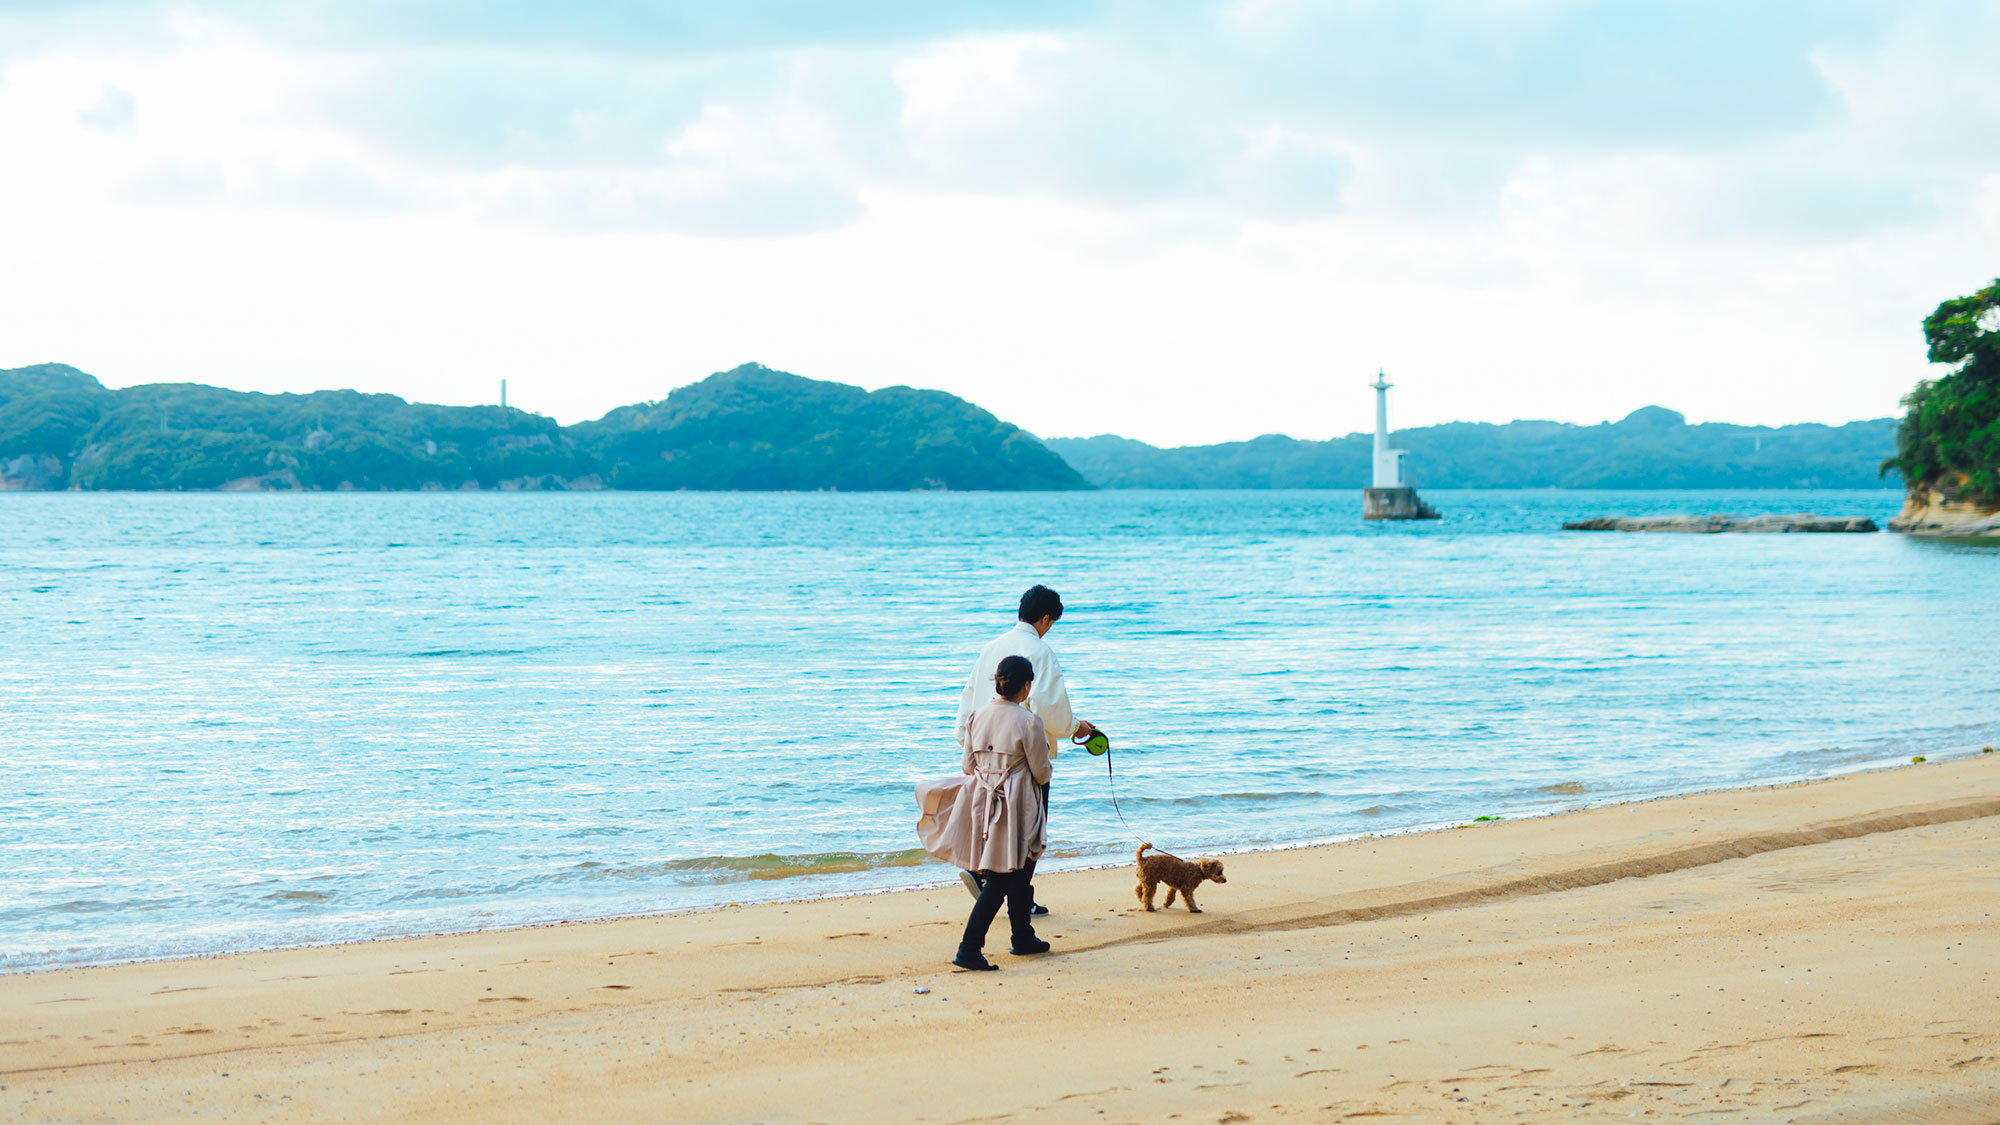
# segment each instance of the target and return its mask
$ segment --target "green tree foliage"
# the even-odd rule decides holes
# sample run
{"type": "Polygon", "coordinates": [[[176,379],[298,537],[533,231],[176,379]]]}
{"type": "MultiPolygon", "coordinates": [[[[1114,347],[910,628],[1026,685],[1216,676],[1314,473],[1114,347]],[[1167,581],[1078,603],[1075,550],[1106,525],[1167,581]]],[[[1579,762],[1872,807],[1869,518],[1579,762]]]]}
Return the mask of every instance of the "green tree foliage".
{"type": "Polygon", "coordinates": [[[373,489],[557,487],[594,473],[595,465],[549,418],[497,407],[448,407],[409,403],[395,396],[342,391],[273,395],[232,391],[198,384],[154,384],[109,391],[90,376],[61,364],[0,371],[0,461],[24,455],[52,457],[65,470],[55,483],[83,489],[210,489],[228,486],[313,489],[373,489]]]}
{"type": "MultiPolygon", "coordinates": [[[[83,372],[56,364],[0,372],[0,473],[8,458],[28,457],[38,475],[53,458],[62,467],[53,485],[90,489],[211,489],[225,487],[356,489],[546,488],[592,483],[601,473],[615,488],[761,490],[1053,489],[1090,487],[1072,468],[1030,435],[951,395],[896,386],[878,392],[802,378],[752,364],[675,391],[664,401],[620,408],[599,421],[565,429],[549,418],[497,407],[444,407],[345,390],[268,396],[193,384],[157,384],[109,391],[83,372]]],[[[40,474],[25,486],[43,487],[40,474]]]]}
{"type": "MultiPolygon", "coordinates": [[[[1587,427],[1541,420],[1505,424],[1459,423],[1398,431],[1394,443],[1410,451],[1410,467],[1418,485],[1436,488],[1712,488],[1871,487],[1879,484],[1874,466],[1893,443],[1893,422],[1888,418],[1834,427],[1810,424],[1771,428],[1719,424],[1687,425],[1681,413],[1655,406],[1642,408],[1618,422],[1587,427]]],[[[1047,443],[1102,488],[1361,488],[1372,476],[1373,434],[1358,433],[1327,441],[1304,441],[1277,435],[1218,445],[1162,449],[1124,438],[1052,439],[1047,443]]]]}
{"type": "Polygon", "coordinates": [[[156,430],[136,432],[117,444],[115,454],[101,448],[98,455],[84,458],[72,471],[73,482],[78,488],[122,490],[164,489],[173,490],[216,489],[231,481],[267,472],[270,454],[280,446],[257,434],[196,430],[165,432],[156,430]]]}
{"type": "Polygon", "coordinates": [[[50,454],[66,464],[68,455],[96,423],[103,407],[114,397],[93,378],[66,365],[46,364],[0,372],[0,460],[26,455],[50,454]]]}
{"type": "Polygon", "coordinates": [[[872,392],[747,364],[674,391],[665,400],[619,408],[598,421],[570,427],[579,444],[599,457],[612,487],[631,489],[788,490],[905,490],[915,488],[966,490],[1041,490],[1091,487],[1076,471],[1032,436],[953,395],[898,386],[872,392]]]}
{"type": "Polygon", "coordinates": [[[1883,463],[1883,470],[1896,469],[1914,486],[1938,488],[1950,497],[2000,505],[2000,278],[1994,284],[1971,295],[1945,300],[1923,323],[1931,363],[1956,365],[1953,370],[1936,379],[1923,379],[1902,402],[1909,410],[1898,429],[1896,454],[1883,463]]]}

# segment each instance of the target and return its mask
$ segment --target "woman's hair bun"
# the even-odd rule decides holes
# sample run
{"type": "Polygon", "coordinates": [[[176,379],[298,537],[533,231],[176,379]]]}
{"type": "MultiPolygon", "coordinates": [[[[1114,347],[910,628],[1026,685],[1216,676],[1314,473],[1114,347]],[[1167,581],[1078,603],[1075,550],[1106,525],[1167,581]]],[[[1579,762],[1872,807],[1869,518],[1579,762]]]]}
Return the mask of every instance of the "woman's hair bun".
{"type": "Polygon", "coordinates": [[[1034,678],[1033,666],[1027,658],[1017,655],[1010,655],[1000,661],[994,677],[996,688],[1002,697],[1011,697],[1034,678]]]}

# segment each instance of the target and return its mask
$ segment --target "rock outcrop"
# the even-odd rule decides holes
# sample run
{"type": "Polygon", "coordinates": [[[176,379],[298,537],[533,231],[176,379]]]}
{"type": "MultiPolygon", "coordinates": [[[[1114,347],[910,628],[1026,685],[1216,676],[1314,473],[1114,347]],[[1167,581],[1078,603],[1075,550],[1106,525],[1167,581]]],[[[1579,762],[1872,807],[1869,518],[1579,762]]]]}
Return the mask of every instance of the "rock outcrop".
{"type": "Polygon", "coordinates": [[[1901,512],[1889,521],[1889,530],[1922,536],[1961,538],[2000,538],[2000,508],[1958,497],[1945,490],[1932,487],[1910,489],[1901,512]]]}
{"type": "Polygon", "coordinates": [[[1880,530],[1873,520],[1865,517],[1843,517],[1823,518],[1808,514],[1772,515],[1744,518],[1727,515],[1697,516],[1601,517],[1568,522],[1562,525],[1563,530],[1695,533],[1866,533],[1880,530]]]}
{"type": "Polygon", "coordinates": [[[47,490],[60,487],[66,474],[60,459],[48,454],[24,454],[9,458],[0,458],[0,491],[30,491],[47,490]]]}

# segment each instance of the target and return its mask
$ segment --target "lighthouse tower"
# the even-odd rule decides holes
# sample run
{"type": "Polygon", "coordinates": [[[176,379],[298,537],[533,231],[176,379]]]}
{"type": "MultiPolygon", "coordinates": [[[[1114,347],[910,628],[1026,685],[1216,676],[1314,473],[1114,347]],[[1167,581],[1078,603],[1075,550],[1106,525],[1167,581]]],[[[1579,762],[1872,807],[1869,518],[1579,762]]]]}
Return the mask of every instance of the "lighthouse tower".
{"type": "Polygon", "coordinates": [[[1404,462],[1407,451],[1390,447],[1387,420],[1387,391],[1392,385],[1378,369],[1378,378],[1371,386],[1376,392],[1376,425],[1373,448],[1372,485],[1364,490],[1364,519],[1439,519],[1439,514],[1419,497],[1406,478],[1404,462]]]}
{"type": "Polygon", "coordinates": [[[1371,385],[1376,391],[1376,425],[1373,449],[1373,469],[1372,486],[1377,489],[1406,487],[1402,462],[1407,451],[1391,448],[1388,443],[1387,408],[1387,391],[1392,385],[1378,369],[1378,380],[1371,385]]]}

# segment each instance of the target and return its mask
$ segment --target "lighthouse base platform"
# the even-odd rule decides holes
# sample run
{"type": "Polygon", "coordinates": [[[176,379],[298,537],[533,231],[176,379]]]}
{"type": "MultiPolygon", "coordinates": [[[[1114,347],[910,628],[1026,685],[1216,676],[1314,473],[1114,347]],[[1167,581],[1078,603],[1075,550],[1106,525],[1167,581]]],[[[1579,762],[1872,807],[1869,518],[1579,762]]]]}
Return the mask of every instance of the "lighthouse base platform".
{"type": "Polygon", "coordinates": [[[1371,488],[1364,489],[1363,516],[1364,520],[1403,520],[1440,518],[1439,512],[1421,499],[1414,488],[1406,487],[1371,488]]]}

